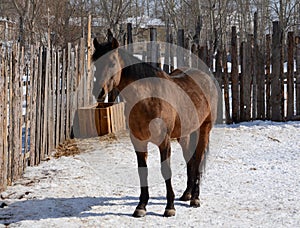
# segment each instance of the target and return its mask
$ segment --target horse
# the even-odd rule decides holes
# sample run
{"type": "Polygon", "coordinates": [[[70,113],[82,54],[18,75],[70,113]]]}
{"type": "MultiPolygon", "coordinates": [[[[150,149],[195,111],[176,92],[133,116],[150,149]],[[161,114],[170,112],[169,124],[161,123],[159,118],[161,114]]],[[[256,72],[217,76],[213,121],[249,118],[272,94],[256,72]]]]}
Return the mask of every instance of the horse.
{"type": "Polygon", "coordinates": [[[101,43],[94,37],[93,44],[95,49],[92,58],[95,68],[93,94],[97,100],[102,100],[113,89],[117,89],[125,102],[125,115],[130,134],[130,138],[136,154],[140,184],[140,191],[139,202],[133,213],[133,217],[142,217],[146,215],[146,207],[149,199],[147,157],[147,144],[150,142],[158,146],[160,154],[161,166],[161,172],[165,182],[167,202],[163,216],[167,217],[174,216],[176,212],[174,205],[175,197],[171,180],[172,173],[170,165],[170,159],[171,151],[170,140],[174,138],[180,143],[187,166],[187,186],[179,200],[190,201],[190,207],[200,207],[199,190],[199,184],[205,162],[205,155],[209,140],[209,135],[216,119],[218,95],[217,86],[213,78],[209,74],[197,69],[187,68],[176,69],[169,75],[159,68],[140,60],[124,49],[120,47],[118,41],[114,38],[107,42],[101,43]]]}

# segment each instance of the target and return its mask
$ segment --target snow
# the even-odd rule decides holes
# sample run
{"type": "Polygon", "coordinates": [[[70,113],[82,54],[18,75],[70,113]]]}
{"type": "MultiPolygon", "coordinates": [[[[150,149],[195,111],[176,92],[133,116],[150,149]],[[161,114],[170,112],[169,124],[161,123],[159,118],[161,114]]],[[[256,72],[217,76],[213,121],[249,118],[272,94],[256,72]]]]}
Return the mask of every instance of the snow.
{"type": "MultiPolygon", "coordinates": [[[[150,198],[146,217],[138,219],[131,216],[138,202],[139,192],[135,153],[129,140],[127,132],[122,132],[113,137],[106,137],[78,140],[77,144],[82,153],[71,157],[51,158],[37,167],[29,167],[26,171],[23,179],[18,181],[1,194],[0,207],[0,227],[10,224],[9,227],[113,227],[157,226],[192,227],[300,227],[300,122],[279,123],[255,121],[254,122],[231,125],[218,125],[213,130],[210,141],[210,152],[204,177],[201,184],[201,208],[190,208],[188,202],[175,201],[176,217],[166,218],[162,217],[166,202],[165,197],[165,187],[160,172],[158,151],[155,146],[149,144],[149,184],[150,198]]],[[[186,184],[185,166],[179,145],[173,140],[172,149],[173,187],[177,199],[182,193],[186,184]]]]}

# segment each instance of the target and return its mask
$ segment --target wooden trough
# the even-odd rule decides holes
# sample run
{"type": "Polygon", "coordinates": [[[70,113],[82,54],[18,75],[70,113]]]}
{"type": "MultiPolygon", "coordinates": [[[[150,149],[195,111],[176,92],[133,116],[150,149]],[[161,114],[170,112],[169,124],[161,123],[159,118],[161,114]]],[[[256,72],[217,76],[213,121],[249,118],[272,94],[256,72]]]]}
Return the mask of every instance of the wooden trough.
{"type": "Polygon", "coordinates": [[[77,109],[74,117],[73,128],[73,133],[75,138],[84,138],[101,136],[110,133],[114,133],[126,129],[126,126],[124,112],[124,103],[123,102],[119,103],[97,103],[93,105],[77,109]]]}

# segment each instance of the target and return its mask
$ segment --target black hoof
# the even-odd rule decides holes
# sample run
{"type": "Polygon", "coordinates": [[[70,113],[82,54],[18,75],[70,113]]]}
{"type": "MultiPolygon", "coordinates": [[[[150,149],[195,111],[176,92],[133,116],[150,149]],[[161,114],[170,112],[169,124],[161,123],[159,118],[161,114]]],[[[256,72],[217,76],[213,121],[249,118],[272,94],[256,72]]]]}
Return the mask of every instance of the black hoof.
{"type": "Polygon", "coordinates": [[[200,207],[200,200],[198,199],[192,199],[190,202],[190,206],[195,208],[200,207]]]}
{"type": "Polygon", "coordinates": [[[144,217],[146,214],[146,210],[142,209],[136,209],[133,214],[132,216],[137,218],[144,217]]]}
{"type": "Polygon", "coordinates": [[[187,201],[191,199],[191,193],[185,193],[178,199],[181,201],[187,201]]]}
{"type": "Polygon", "coordinates": [[[164,215],[162,216],[166,217],[170,217],[175,216],[175,214],[176,210],[174,209],[165,209],[164,215]]]}

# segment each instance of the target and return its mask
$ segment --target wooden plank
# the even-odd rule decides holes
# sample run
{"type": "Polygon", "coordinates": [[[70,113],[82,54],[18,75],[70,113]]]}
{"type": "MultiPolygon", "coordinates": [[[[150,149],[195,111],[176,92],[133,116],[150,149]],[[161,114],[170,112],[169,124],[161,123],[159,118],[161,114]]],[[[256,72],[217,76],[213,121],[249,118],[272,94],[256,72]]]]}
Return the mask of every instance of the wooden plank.
{"type": "Polygon", "coordinates": [[[132,25],[131,23],[127,23],[127,50],[131,53],[133,53],[134,49],[133,51],[133,44],[132,46],[133,41],[132,34],[132,25]]]}
{"type": "Polygon", "coordinates": [[[223,82],[224,94],[225,112],[225,120],[226,124],[231,124],[232,122],[230,111],[229,93],[229,76],[228,71],[227,60],[226,51],[223,51],[222,60],[223,58],[223,67],[224,71],[222,75],[223,77],[223,82]]]}
{"type": "Polygon", "coordinates": [[[48,141],[48,148],[47,153],[49,156],[54,148],[54,126],[55,128],[54,121],[53,111],[54,107],[54,88],[53,71],[53,67],[54,53],[53,48],[50,47],[48,51],[49,51],[49,60],[47,68],[48,68],[48,90],[47,88],[48,94],[48,133],[47,131],[48,137],[47,135],[48,141]]]}
{"type": "Polygon", "coordinates": [[[0,73],[1,71],[0,80],[0,192],[4,190],[5,188],[6,177],[4,176],[5,164],[4,155],[5,153],[3,144],[4,139],[3,134],[4,136],[4,130],[8,127],[4,125],[4,110],[6,105],[4,101],[4,99],[6,95],[6,89],[4,83],[5,78],[4,69],[4,61],[2,56],[0,54],[0,73]]]}
{"type": "Polygon", "coordinates": [[[71,84],[70,86],[71,80],[71,47],[71,43],[68,43],[67,55],[67,59],[66,76],[66,138],[68,139],[70,136],[70,102],[71,96],[70,98],[71,90],[71,84]]]}
{"type": "Polygon", "coordinates": [[[298,36],[295,38],[296,50],[296,84],[295,88],[296,96],[296,115],[300,116],[300,36],[298,36]]]}
{"type": "Polygon", "coordinates": [[[241,90],[240,88],[241,94],[240,93],[241,98],[240,122],[241,121],[250,121],[251,117],[251,75],[251,64],[250,66],[251,53],[248,51],[251,49],[251,45],[249,41],[245,43],[243,43],[243,58],[242,56],[243,62],[242,61],[243,68],[242,66],[243,72],[242,70],[240,85],[241,83],[241,90]]]}
{"type": "Polygon", "coordinates": [[[170,72],[170,33],[169,35],[170,31],[169,20],[167,20],[166,27],[166,33],[165,38],[166,44],[165,42],[165,47],[164,62],[163,69],[168,75],[170,72]]]}
{"type": "Polygon", "coordinates": [[[253,120],[257,119],[257,109],[258,103],[257,105],[258,93],[258,83],[257,83],[259,75],[258,74],[258,57],[259,53],[258,46],[257,41],[258,43],[257,37],[258,23],[257,12],[255,12],[254,15],[254,25],[253,27],[254,33],[252,37],[252,41],[251,42],[253,46],[253,48],[251,48],[252,54],[252,62],[251,60],[253,70],[252,79],[252,118],[253,120]]]}
{"type": "Polygon", "coordinates": [[[8,98],[7,100],[9,87],[7,77],[8,79],[8,62],[7,57],[9,56],[5,53],[3,53],[2,56],[2,67],[1,71],[0,71],[3,77],[2,85],[3,91],[0,89],[1,90],[3,95],[1,103],[3,104],[1,113],[3,114],[2,116],[2,120],[0,123],[3,126],[2,131],[2,135],[0,139],[2,143],[2,150],[0,150],[0,154],[2,151],[2,155],[0,159],[0,162],[2,162],[2,168],[0,168],[1,173],[0,177],[2,181],[0,185],[0,190],[2,187],[2,190],[6,189],[8,181],[7,182],[8,167],[9,169],[8,158],[8,152],[9,154],[8,147],[8,140],[7,142],[8,136],[8,119],[7,121],[8,115],[8,98]]]}
{"type": "Polygon", "coordinates": [[[290,120],[294,114],[294,33],[292,32],[288,32],[288,38],[287,36],[288,42],[288,53],[287,72],[287,120],[290,120]]]}
{"type": "Polygon", "coordinates": [[[9,137],[8,140],[9,150],[8,155],[7,180],[7,185],[11,185],[13,177],[12,174],[13,155],[11,146],[13,142],[13,117],[12,119],[13,113],[13,107],[12,103],[13,99],[13,55],[11,50],[10,53],[8,55],[9,75],[8,73],[9,95],[9,99],[8,97],[9,104],[9,108],[8,112],[9,120],[9,126],[8,136],[9,137]]]}
{"type": "MultiPolygon", "coordinates": [[[[24,125],[23,106],[24,102],[23,89],[24,84],[23,77],[25,74],[25,68],[24,51],[24,47],[21,47],[20,50],[20,55],[19,77],[19,99],[20,97],[18,105],[19,109],[19,139],[20,147],[19,145],[20,152],[19,150],[20,156],[19,164],[18,179],[23,174],[25,167],[24,168],[25,162],[25,153],[23,153],[23,129],[24,125]]],[[[27,107],[25,107],[25,114],[26,116],[27,107]]],[[[25,131],[27,130],[25,127],[25,131]]],[[[26,143],[26,138],[25,141],[26,143]]]]}
{"type": "Polygon", "coordinates": [[[55,122],[56,120],[55,127],[55,144],[58,145],[59,145],[60,141],[60,132],[61,114],[61,99],[62,95],[61,82],[61,71],[60,73],[61,61],[60,63],[61,57],[60,52],[58,49],[56,52],[56,69],[55,67],[56,75],[56,102],[55,107],[56,105],[56,110],[55,117],[56,115],[55,122]]]}
{"type": "Polygon", "coordinates": [[[272,45],[272,64],[271,85],[271,120],[276,121],[282,121],[283,112],[281,104],[281,66],[280,68],[281,60],[281,29],[278,21],[274,21],[273,24],[272,45]]]}
{"type": "Polygon", "coordinates": [[[231,46],[232,66],[231,70],[232,86],[232,121],[236,123],[240,122],[240,107],[239,109],[240,103],[239,83],[238,60],[237,45],[237,35],[236,28],[234,25],[232,28],[231,42],[231,46]]]}
{"type": "Polygon", "coordinates": [[[184,54],[183,50],[184,46],[184,30],[182,29],[178,29],[177,36],[177,54],[176,52],[177,56],[177,68],[179,68],[183,66],[184,66],[184,54]]]}
{"type": "Polygon", "coordinates": [[[60,111],[60,143],[62,143],[65,139],[65,132],[66,128],[65,123],[65,117],[66,113],[65,112],[65,107],[66,93],[65,95],[66,89],[65,90],[66,82],[66,51],[64,48],[62,58],[62,64],[61,83],[61,94],[60,111]]]}
{"type": "Polygon", "coordinates": [[[12,88],[13,86],[12,107],[12,116],[11,114],[12,122],[12,139],[13,137],[12,144],[12,181],[18,180],[19,176],[19,168],[21,156],[20,150],[21,152],[22,148],[20,148],[21,143],[20,140],[20,115],[22,119],[22,112],[20,113],[20,98],[21,100],[20,93],[20,79],[19,64],[20,52],[19,45],[15,44],[13,47],[13,79],[13,83],[12,88]]]}
{"type": "Polygon", "coordinates": [[[86,86],[88,100],[88,104],[91,104],[93,98],[92,93],[92,88],[93,88],[92,84],[94,80],[93,79],[92,64],[91,57],[93,52],[93,48],[91,38],[92,38],[91,35],[92,17],[90,13],[88,19],[88,24],[87,41],[87,88],[86,86]]]}
{"type": "Polygon", "coordinates": [[[39,59],[37,54],[36,53],[35,47],[31,46],[31,54],[33,61],[31,67],[31,84],[30,107],[31,105],[30,114],[30,166],[32,166],[36,164],[36,139],[37,109],[37,96],[38,76],[38,67],[39,59]]]}
{"type": "Polygon", "coordinates": [[[271,38],[270,34],[267,34],[266,37],[266,119],[269,120],[271,119],[271,38]]]}
{"type": "Polygon", "coordinates": [[[45,68],[44,71],[44,83],[43,87],[44,93],[43,106],[43,118],[42,123],[43,127],[42,136],[42,148],[40,158],[43,161],[48,153],[48,134],[49,136],[48,129],[49,129],[48,125],[49,105],[49,72],[50,54],[50,50],[46,48],[45,49],[46,58],[43,66],[45,68]]]}

